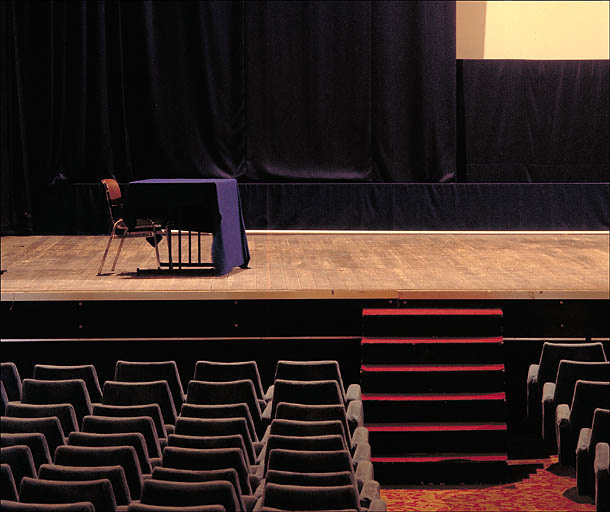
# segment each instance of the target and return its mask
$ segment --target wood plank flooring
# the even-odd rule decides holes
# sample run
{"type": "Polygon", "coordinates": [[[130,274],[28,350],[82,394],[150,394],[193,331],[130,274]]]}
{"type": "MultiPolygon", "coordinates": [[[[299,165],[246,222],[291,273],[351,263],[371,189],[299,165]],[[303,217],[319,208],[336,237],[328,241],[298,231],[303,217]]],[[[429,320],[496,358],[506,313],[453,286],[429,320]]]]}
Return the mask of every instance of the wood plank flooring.
{"type": "MultiPolygon", "coordinates": [[[[252,258],[248,269],[235,269],[227,276],[204,276],[184,275],[140,276],[135,273],[137,268],[154,268],[153,249],[142,239],[126,239],[115,273],[109,272],[118,242],[114,242],[102,276],[97,276],[97,269],[107,241],[107,236],[7,236],[1,238],[1,267],[6,270],[1,279],[2,300],[16,300],[156,298],[363,298],[603,298],[609,298],[609,236],[606,231],[595,234],[515,234],[447,233],[371,234],[332,233],[322,234],[247,234],[252,258]]],[[[209,262],[211,237],[202,237],[202,255],[209,262]]],[[[163,260],[167,244],[163,241],[160,246],[163,260]]]]}

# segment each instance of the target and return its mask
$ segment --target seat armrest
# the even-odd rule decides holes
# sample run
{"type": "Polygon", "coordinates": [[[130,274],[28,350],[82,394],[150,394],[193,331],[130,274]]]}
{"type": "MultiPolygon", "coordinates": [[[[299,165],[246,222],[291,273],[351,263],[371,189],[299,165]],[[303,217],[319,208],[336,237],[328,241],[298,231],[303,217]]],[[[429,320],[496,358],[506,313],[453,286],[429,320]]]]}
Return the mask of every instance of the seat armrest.
{"type": "MultiPolygon", "coordinates": [[[[555,423],[556,437],[560,464],[568,464],[573,458],[574,453],[570,453],[570,440],[571,436],[570,427],[570,407],[566,404],[559,404],[556,410],[555,423]]],[[[575,450],[573,446],[571,450],[575,450]]]]}
{"type": "Polygon", "coordinates": [[[595,451],[594,466],[594,470],[596,474],[601,471],[609,472],[610,462],[610,447],[609,443],[601,442],[596,444],[595,451]]]}
{"type": "Polygon", "coordinates": [[[537,364],[531,364],[528,369],[527,382],[528,384],[533,383],[537,383],[538,377],[539,365],[537,364]]]}
{"type": "Polygon", "coordinates": [[[554,396],[556,387],[555,383],[550,382],[546,382],[543,386],[542,395],[542,402],[553,402],[554,400],[554,396]]]}
{"type": "Polygon", "coordinates": [[[346,393],[346,399],[347,403],[348,403],[354,400],[361,400],[362,398],[361,387],[358,383],[354,383],[349,385],[347,390],[346,393]]]}
{"type": "Polygon", "coordinates": [[[270,385],[266,392],[264,397],[267,402],[271,401],[273,397],[274,391],[274,384],[270,385]]]}
{"type": "Polygon", "coordinates": [[[371,462],[371,446],[367,443],[361,443],[357,445],[353,458],[354,463],[357,464],[364,461],[371,462]]]}
{"type": "Polygon", "coordinates": [[[386,512],[387,510],[387,506],[385,502],[381,499],[375,499],[371,504],[369,508],[369,512],[386,512]]]}
{"type": "Polygon", "coordinates": [[[347,418],[348,425],[350,429],[350,433],[354,433],[357,427],[360,427],[364,425],[363,409],[363,405],[361,400],[355,400],[349,403],[346,414],[347,418]]]}
{"type": "Polygon", "coordinates": [[[256,503],[254,507],[253,512],[260,512],[258,511],[262,510],[262,494],[261,496],[256,503]]]}
{"type": "Polygon", "coordinates": [[[256,490],[259,486],[261,478],[257,475],[253,474],[249,474],[248,476],[251,489],[256,490]]]}
{"type": "Polygon", "coordinates": [[[271,420],[272,404],[272,402],[269,402],[266,406],[262,414],[262,420],[268,424],[271,420]]]}
{"type": "Polygon", "coordinates": [[[378,481],[370,480],[365,482],[360,493],[360,500],[361,506],[368,508],[373,501],[380,498],[380,485],[378,481]]]}
{"type": "Polygon", "coordinates": [[[546,448],[552,453],[554,452],[554,444],[556,443],[554,422],[555,418],[555,405],[554,395],[556,387],[554,383],[548,382],[543,385],[541,408],[541,426],[535,426],[539,429],[541,429],[542,438],[544,439],[546,448]]]}
{"type": "Polygon", "coordinates": [[[576,449],[576,453],[583,452],[587,452],[589,449],[590,440],[591,436],[591,428],[582,428],[580,431],[577,443],[576,449]]]}
{"type": "Polygon", "coordinates": [[[366,482],[374,479],[374,475],[373,464],[369,461],[362,461],[357,466],[355,475],[357,479],[363,482],[366,482]]]}
{"type": "Polygon", "coordinates": [[[555,420],[557,427],[563,429],[569,427],[570,417],[570,406],[566,404],[559,404],[556,409],[555,420]]]}
{"type": "Polygon", "coordinates": [[[253,512],[254,509],[258,501],[258,497],[247,495],[243,495],[242,499],[246,508],[246,512],[253,512]]]}

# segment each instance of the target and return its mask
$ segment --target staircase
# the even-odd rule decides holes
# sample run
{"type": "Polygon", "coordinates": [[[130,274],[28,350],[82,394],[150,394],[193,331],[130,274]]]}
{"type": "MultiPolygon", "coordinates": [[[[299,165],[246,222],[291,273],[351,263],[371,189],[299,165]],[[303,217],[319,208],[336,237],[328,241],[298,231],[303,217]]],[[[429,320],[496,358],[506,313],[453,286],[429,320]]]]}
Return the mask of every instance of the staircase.
{"type": "Polygon", "coordinates": [[[502,312],[498,309],[364,309],[363,317],[361,380],[364,415],[369,434],[376,479],[383,484],[436,483],[479,483],[504,481],[506,472],[506,421],[502,343],[502,312]]]}

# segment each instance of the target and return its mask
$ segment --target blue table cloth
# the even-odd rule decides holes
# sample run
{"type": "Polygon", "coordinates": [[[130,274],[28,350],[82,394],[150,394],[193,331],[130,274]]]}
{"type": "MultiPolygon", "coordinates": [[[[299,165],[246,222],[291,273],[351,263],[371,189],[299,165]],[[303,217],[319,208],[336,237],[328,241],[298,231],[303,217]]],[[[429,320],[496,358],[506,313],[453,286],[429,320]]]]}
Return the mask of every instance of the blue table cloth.
{"type": "Polygon", "coordinates": [[[147,218],[164,225],[172,226],[182,230],[208,232],[213,234],[212,251],[212,262],[218,274],[223,275],[231,271],[235,266],[246,267],[250,259],[237,181],[233,179],[149,179],[130,182],[127,195],[125,220],[130,229],[136,225],[136,219],[147,218]]]}

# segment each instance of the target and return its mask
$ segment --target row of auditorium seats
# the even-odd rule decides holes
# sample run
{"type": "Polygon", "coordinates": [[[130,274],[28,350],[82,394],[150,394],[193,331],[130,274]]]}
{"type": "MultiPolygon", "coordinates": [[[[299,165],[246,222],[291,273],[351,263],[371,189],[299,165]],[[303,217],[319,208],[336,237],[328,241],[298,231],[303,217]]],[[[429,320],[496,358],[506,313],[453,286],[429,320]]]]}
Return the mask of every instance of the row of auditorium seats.
{"type": "Polygon", "coordinates": [[[577,487],[579,494],[595,496],[597,510],[610,510],[609,464],[610,420],[610,366],[601,343],[556,343],[544,342],[538,364],[530,365],[527,380],[527,412],[530,423],[541,438],[549,454],[558,454],[559,464],[576,467],[577,487]]]}
{"type": "Polygon", "coordinates": [[[100,384],[94,365],[70,366],[35,365],[32,379],[21,379],[14,363],[2,363],[2,415],[1,420],[2,510],[95,510],[99,511],[194,510],[256,511],[273,510],[386,510],[374,477],[358,384],[344,388],[337,361],[278,361],[273,385],[263,390],[256,362],[223,363],[199,360],[185,394],[175,362],[116,362],[114,380],[100,384]]]}

